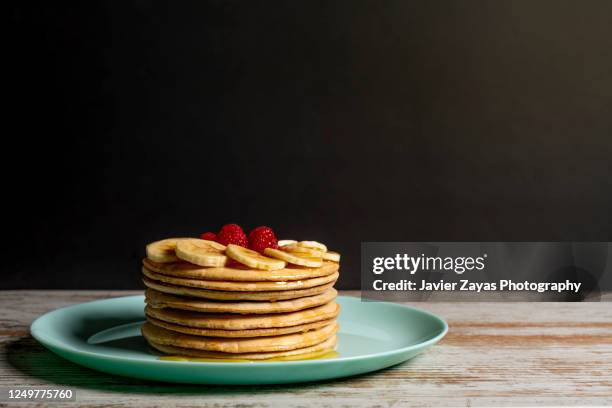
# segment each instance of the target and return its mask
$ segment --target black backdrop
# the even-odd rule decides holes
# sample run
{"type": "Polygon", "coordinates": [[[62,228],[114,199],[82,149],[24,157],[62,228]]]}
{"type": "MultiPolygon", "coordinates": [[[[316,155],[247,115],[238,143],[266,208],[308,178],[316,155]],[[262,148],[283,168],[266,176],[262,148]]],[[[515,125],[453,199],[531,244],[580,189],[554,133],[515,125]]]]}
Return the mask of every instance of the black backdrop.
{"type": "Polygon", "coordinates": [[[295,1],[95,2],[24,4],[11,6],[11,32],[5,54],[8,118],[3,151],[4,201],[3,288],[139,288],[139,263],[146,242],[169,236],[198,234],[232,221],[251,227],[264,224],[274,227],[281,238],[318,239],[344,255],[340,288],[358,288],[360,241],[377,240],[612,240],[612,1],[295,1]]]}

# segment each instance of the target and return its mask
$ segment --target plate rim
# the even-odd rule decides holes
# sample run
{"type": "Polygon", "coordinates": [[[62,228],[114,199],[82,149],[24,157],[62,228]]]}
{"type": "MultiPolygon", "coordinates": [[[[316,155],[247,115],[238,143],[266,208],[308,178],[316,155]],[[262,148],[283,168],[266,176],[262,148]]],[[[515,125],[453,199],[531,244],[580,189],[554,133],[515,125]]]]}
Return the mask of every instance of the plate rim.
{"type": "MultiPolygon", "coordinates": [[[[408,309],[425,315],[442,325],[442,330],[433,337],[427,340],[411,345],[382,352],[346,357],[341,357],[330,359],[282,361],[230,362],[175,361],[171,360],[149,360],[136,357],[107,355],[75,348],[53,338],[41,332],[37,326],[54,314],[65,312],[70,309],[85,305],[137,298],[141,298],[144,306],[144,295],[128,295],[82,302],[61,307],[47,312],[36,318],[30,325],[30,334],[41,344],[53,352],[57,349],[63,352],[110,361],[123,362],[127,361],[156,366],[160,364],[168,366],[188,365],[194,367],[255,367],[266,367],[294,365],[308,365],[313,366],[322,365],[341,364],[346,362],[365,361],[371,359],[389,357],[408,352],[415,349],[428,347],[440,341],[448,332],[448,323],[441,317],[431,312],[413,306],[383,301],[370,301],[366,302],[402,309],[408,309]]],[[[344,301],[364,303],[360,297],[338,295],[344,301]]]]}

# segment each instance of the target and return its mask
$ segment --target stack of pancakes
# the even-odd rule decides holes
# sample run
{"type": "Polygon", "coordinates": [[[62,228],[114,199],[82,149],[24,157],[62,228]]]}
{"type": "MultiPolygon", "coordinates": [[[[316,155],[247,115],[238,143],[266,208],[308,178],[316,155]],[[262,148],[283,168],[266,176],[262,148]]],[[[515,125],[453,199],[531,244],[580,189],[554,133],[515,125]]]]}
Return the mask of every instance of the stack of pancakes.
{"type": "Polygon", "coordinates": [[[254,253],[244,248],[232,248],[195,239],[170,239],[150,244],[147,248],[147,257],[143,261],[143,280],[146,286],[146,322],[142,328],[143,335],[152,347],[165,354],[210,359],[237,359],[260,360],[282,358],[290,359],[327,353],[335,348],[339,307],[335,302],[337,291],[332,287],[338,278],[339,255],[326,250],[325,246],[313,247],[310,240],[301,248],[295,241],[279,248],[286,254],[275,254],[276,259],[254,253]],[[198,251],[204,250],[226,258],[197,257],[183,256],[176,246],[184,248],[195,243],[198,251]],[[249,259],[242,256],[258,256],[258,263],[251,264],[276,269],[260,269],[237,262],[236,258],[250,264],[249,259]],[[320,266],[302,266],[279,260],[281,257],[294,262],[320,266]],[[223,265],[219,266],[203,266],[188,262],[184,258],[200,263],[223,265]],[[240,252],[240,256],[233,256],[231,250],[240,252]]]}

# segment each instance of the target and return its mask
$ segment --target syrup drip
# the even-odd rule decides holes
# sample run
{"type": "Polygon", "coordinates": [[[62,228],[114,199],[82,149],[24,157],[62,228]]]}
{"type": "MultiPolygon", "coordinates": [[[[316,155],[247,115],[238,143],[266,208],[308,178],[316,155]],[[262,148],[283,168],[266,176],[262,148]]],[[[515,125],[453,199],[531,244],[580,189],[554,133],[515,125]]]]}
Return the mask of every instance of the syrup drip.
{"type": "Polygon", "coordinates": [[[245,359],[227,359],[207,358],[203,358],[180,356],[163,356],[159,357],[160,360],[167,361],[203,362],[250,362],[254,363],[261,362],[294,361],[331,359],[340,356],[336,351],[324,350],[322,351],[314,352],[291,356],[284,356],[261,360],[245,359]]]}

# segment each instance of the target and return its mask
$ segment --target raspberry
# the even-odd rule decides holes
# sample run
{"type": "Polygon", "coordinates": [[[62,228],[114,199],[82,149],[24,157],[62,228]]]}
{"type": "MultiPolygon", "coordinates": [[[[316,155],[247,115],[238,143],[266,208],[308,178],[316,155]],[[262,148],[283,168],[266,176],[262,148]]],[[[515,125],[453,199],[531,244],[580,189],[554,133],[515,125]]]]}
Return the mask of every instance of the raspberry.
{"type": "Polygon", "coordinates": [[[266,248],[278,249],[278,242],[276,237],[273,231],[270,227],[265,226],[261,226],[252,230],[249,234],[249,248],[258,252],[263,253],[266,248]]]}
{"type": "Polygon", "coordinates": [[[204,232],[200,237],[200,239],[212,241],[216,241],[217,237],[217,236],[215,233],[211,232],[204,232]]]}
{"type": "Polygon", "coordinates": [[[233,244],[238,245],[244,247],[248,247],[248,240],[246,235],[243,230],[239,225],[235,224],[225,224],[217,234],[217,242],[218,242],[224,245],[233,244]]]}

